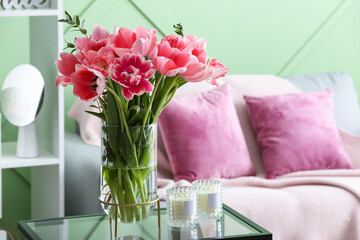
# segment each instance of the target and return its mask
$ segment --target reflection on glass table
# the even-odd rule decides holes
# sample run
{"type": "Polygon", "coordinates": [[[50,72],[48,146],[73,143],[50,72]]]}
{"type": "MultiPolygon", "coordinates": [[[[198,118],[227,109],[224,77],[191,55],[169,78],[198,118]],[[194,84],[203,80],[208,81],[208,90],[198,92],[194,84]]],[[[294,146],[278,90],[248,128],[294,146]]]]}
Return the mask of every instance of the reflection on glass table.
{"type": "MultiPolygon", "coordinates": [[[[180,228],[172,227],[167,225],[166,209],[161,209],[161,229],[158,228],[158,218],[157,211],[154,211],[151,216],[139,223],[131,224],[118,224],[118,240],[136,240],[145,239],[149,240],[164,239],[174,240],[191,239],[232,239],[255,240],[272,240],[272,234],[224,204],[222,217],[218,219],[200,220],[197,226],[193,228],[180,228]]],[[[49,239],[54,240],[70,240],[74,239],[78,240],[87,239],[113,239],[110,231],[114,229],[110,224],[109,217],[104,214],[99,214],[95,215],[89,215],[42,220],[19,221],[18,227],[27,239],[40,240],[45,240],[49,239]]]]}

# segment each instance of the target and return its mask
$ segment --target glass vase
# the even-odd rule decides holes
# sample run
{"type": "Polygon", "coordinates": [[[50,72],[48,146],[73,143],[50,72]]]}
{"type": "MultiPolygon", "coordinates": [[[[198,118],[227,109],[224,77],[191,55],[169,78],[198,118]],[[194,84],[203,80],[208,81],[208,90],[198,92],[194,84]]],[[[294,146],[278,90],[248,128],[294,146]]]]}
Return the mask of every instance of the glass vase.
{"type": "Polygon", "coordinates": [[[157,197],[156,145],[157,139],[157,129],[156,124],[141,126],[130,126],[128,127],[103,124],[102,129],[102,147],[101,145],[102,158],[100,192],[100,198],[104,211],[113,219],[125,223],[132,223],[143,220],[150,215],[156,203],[145,205],[133,206],[140,203],[144,203],[155,200],[157,197]],[[126,206],[123,204],[132,204],[132,206],[126,206]]]}

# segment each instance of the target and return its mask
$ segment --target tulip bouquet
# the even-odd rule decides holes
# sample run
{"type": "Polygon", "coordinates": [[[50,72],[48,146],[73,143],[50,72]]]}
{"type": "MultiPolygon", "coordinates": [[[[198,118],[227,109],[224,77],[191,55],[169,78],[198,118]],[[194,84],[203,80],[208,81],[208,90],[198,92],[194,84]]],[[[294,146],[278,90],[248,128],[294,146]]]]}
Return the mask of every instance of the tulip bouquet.
{"type": "MultiPolygon", "coordinates": [[[[146,202],[152,199],[149,188],[148,179],[156,170],[156,164],[153,160],[155,141],[153,137],[154,127],[148,127],[155,124],[161,112],[171,100],[178,88],[189,82],[206,81],[217,86],[217,79],[227,73],[228,69],[216,59],[210,60],[205,49],[207,40],[203,38],[198,39],[192,35],[183,36],[181,24],[174,26],[177,35],[173,34],[167,36],[158,41],[156,34],[157,30],[138,27],[134,30],[123,27],[115,27],[114,33],[110,34],[105,28],[95,25],[89,37],[78,16],[71,17],[66,11],[66,18],[59,21],[68,23],[86,36],[76,38],[73,43],[67,43],[67,48],[72,49],[71,53],[64,52],[60,54],[60,59],[55,62],[61,74],[56,79],[56,86],[62,86],[73,85],[73,93],[81,99],[93,102],[94,111],[87,112],[101,118],[103,135],[102,144],[102,191],[107,191],[103,197],[108,203],[127,204],[146,202]]],[[[143,206],[131,209],[110,207],[109,213],[112,217],[119,216],[122,221],[130,222],[145,218],[147,210],[143,206]]],[[[155,190],[156,188],[156,174],[155,176],[155,190]]]]}

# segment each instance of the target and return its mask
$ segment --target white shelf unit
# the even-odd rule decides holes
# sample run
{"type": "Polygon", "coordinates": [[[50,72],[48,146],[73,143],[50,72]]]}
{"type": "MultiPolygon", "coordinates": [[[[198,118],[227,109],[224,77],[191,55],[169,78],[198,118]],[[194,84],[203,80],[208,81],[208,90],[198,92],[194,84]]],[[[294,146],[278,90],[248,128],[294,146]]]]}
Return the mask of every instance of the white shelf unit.
{"type": "Polygon", "coordinates": [[[0,10],[0,16],[3,17],[18,17],[24,16],[28,17],[33,16],[58,16],[58,12],[60,12],[56,9],[26,9],[22,10],[16,9],[17,10],[10,9],[12,10],[0,10]]]}
{"type": "Polygon", "coordinates": [[[40,152],[39,157],[26,159],[16,157],[16,143],[3,143],[1,148],[2,152],[0,159],[0,217],[2,217],[2,213],[1,209],[7,206],[2,206],[2,196],[7,193],[1,191],[2,169],[27,167],[31,167],[31,219],[59,217],[64,216],[64,94],[62,88],[58,89],[55,86],[55,79],[58,74],[57,68],[54,62],[58,57],[63,48],[63,23],[58,23],[57,19],[63,18],[63,5],[62,0],[51,0],[47,9],[26,9],[6,10],[0,9],[0,21],[2,17],[29,17],[30,63],[39,69],[44,78],[45,84],[45,99],[41,110],[36,119],[36,123],[40,152]]]}
{"type": "Polygon", "coordinates": [[[57,165],[60,163],[60,159],[58,157],[51,154],[43,149],[40,149],[40,152],[39,157],[30,159],[16,157],[16,149],[17,145],[16,142],[7,142],[2,144],[3,152],[2,151],[2,156],[0,160],[0,163],[1,169],[17,168],[26,167],[44,166],[51,165],[57,165]]]}

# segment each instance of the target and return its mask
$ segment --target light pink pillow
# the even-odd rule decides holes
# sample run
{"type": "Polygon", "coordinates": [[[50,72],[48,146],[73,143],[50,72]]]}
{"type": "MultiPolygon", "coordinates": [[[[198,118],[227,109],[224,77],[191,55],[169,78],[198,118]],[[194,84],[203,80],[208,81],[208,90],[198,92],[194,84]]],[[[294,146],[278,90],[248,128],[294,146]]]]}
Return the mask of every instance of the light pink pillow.
{"type": "Polygon", "coordinates": [[[190,181],[207,178],[232,178],[242,176],[254,175],[254,170],[248,152],[239,121],[228,85],[225,85],[216,89],[195,95],[182,96],[174,98],[162,113],[159,118],[160,128],[164,143],[171,165],[175,180],[184,179],[190,181]]]}
{"type": "Polygon", "coordinates": [[[272,179],[279,175],[296,171],[328,169],[346,169],[353,168],[352,163],[345,150],[337,129],[334,114],[334,109],[331,89],[314,93],[293,94],[289,94],[273,96],[259,97],[244,96],[250,117],[257,136],[258,142],[262,151],[263,159],[267,178],[272,179]]]}

